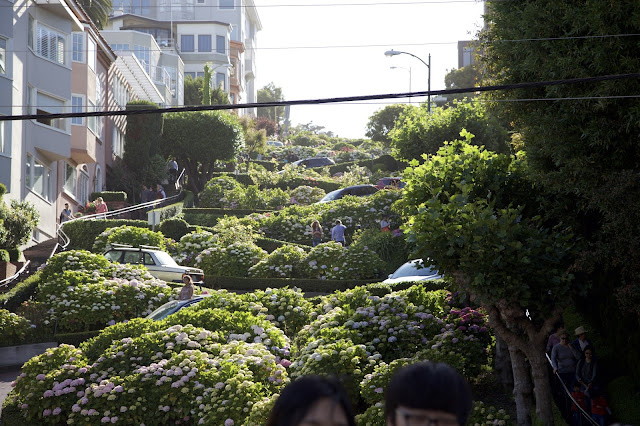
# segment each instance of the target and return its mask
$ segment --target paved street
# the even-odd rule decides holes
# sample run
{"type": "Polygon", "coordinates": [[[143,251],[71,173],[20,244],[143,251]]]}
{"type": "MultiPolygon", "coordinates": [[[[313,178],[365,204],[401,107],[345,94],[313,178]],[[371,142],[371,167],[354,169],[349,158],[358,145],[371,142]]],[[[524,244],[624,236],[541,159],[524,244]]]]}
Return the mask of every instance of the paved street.
{"type": "Polygon", "coordinates": [[[0,369],[0,412],[1,414],[2,404],[7,396],[11,389],[10,383],[15,380],[20,373],[20,367],[4,367],[0,369]]]}

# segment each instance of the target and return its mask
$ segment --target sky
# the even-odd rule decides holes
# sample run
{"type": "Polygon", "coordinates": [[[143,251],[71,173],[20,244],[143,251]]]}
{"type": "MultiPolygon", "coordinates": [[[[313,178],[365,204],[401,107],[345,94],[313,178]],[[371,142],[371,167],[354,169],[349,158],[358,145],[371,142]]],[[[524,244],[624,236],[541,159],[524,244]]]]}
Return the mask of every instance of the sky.
{"type": "MultiPolygon", "coordinates": [[[[428,67],[419,60],[407,54],[388,57],[383,54],[391,49],[414,54],[427,63],[431,53],[431,90],[445,89],[444,78],[447,71],[458,67],[457,41],[473,39],[482,26],[483,2],[473,0],[254,0],[262,26],[258,36],[256,55],[256,86],[259,90],[271,82],[281,88],[286,101],[408,92],[413,91],[426,91],[428,84],[428,67]]],[[[341,137],[352,138],[365,138],[366,125],[371,115],[392,102],[409,103],[407,99],[336,104],[292,106],[290,118],[293,126],[312,122],[341,137]]],[[[426,98],[413,98],[413,104],[426,98]]]]}

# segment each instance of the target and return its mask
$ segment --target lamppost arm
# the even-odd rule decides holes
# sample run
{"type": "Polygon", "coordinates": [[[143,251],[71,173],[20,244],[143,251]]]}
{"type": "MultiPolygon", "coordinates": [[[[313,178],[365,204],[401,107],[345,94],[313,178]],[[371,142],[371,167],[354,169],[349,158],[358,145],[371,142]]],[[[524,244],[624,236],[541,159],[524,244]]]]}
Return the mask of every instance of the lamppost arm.
{"type": "Polygon", "coordinates": [[[417,59],[425,65],[428,69],[428,90],[429,94],[428,95],[428,104],[427,106],[429,114],[431,111],[431,98],[430,91],[431,69],[431,55],[429,54],[428,58],[428,63],[423,60],[419,57],[411,53],[402,51],[396,51],[392,49],[385,52],[385,56],[389,56],[390,57],[398,55],[403,54],[409,55],[417,59]]]}

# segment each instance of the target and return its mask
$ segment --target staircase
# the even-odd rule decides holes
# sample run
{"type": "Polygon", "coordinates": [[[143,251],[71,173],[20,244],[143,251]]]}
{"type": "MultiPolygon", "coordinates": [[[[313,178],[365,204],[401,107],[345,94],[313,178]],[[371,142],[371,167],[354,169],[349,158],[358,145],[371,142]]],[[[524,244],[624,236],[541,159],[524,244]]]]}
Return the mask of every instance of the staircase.
{"type": "Polygon", "coordinates": [[[23,251],[25,258],[31,262],[29,266],[28,275],[24,276],[22,279],[26,278],[33,273],[42,265],[46,262],[54,249],[58,241],[56,238],[52,238],[52,239],[42,242],[23,251]]]}

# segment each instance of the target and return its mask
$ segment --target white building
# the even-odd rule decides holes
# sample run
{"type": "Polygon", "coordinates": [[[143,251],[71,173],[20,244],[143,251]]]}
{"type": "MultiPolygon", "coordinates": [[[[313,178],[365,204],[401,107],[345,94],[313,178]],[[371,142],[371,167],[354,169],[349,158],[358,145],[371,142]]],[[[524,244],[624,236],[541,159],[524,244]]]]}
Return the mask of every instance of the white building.
{"type": "Polygon", "coordinates": [[[180,56],[184,63],[185,76],[191,75],[195,77],[203,74],[205,64],[210,64],[214,71],[214,81],[216,85],[223,85],[225,91],[230,94],[231,103],[251,103],[257,101],[255,50],[257,46],[257,32],[262,28],[253,0],[113,0],[114,11],[106,30],[113,31],[135,31],[152,35],[162,52],[174,52],[180,56]]]}

